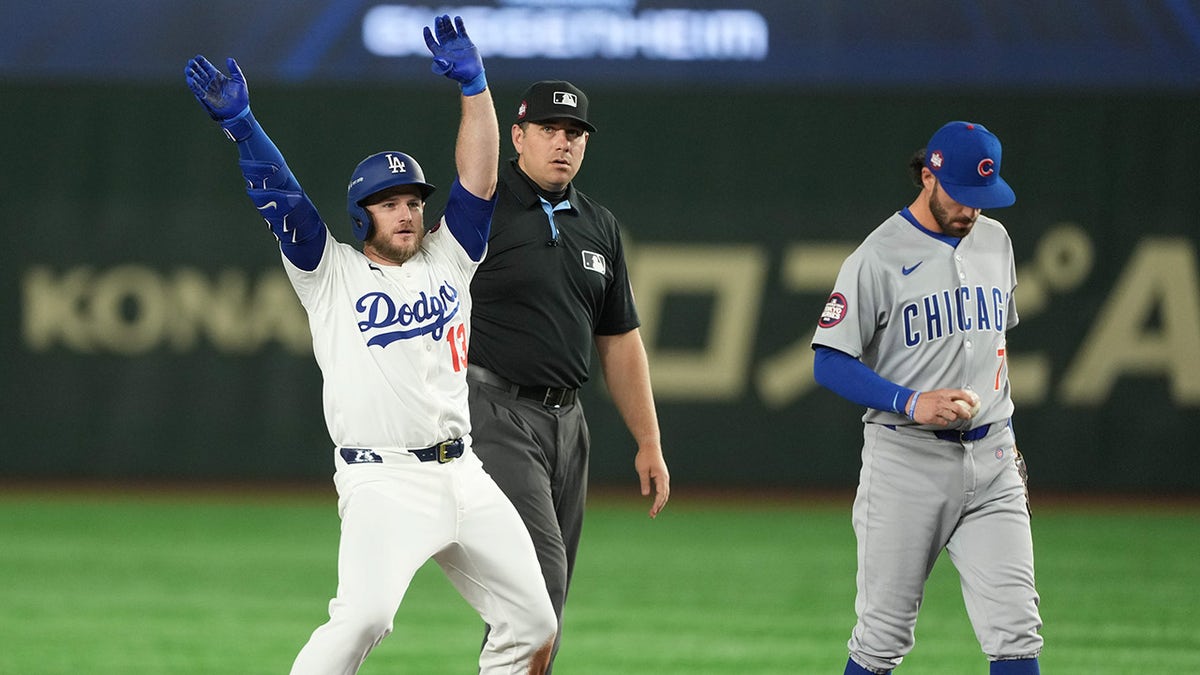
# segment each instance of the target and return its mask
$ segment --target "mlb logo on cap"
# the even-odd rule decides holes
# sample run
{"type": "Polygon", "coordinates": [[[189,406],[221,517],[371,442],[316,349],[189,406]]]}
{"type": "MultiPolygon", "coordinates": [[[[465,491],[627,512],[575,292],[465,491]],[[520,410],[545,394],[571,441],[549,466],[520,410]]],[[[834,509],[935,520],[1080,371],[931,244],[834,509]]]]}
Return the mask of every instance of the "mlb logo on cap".
{"type": "Polygon", "coordinates": [[[932,172],[948,195],[962,205],[979,209],[1006,207],[1015,203],[1015,194],[1009,185],[1000,177],[1001,159],[1001,145],[999,139],[982,125],[956,120],[945,125],[934,134],[926,147],[925,166],[932,172]]]}
{"type": "Polygon", "coordinates": [[[516,123],[539,122],[555,119],[575,120],[590,132],[595,132],[596,128],[588,119],[588,99],[585,93],[570,82],[560,80],[552,81],[537,81],[529,87],[522,97],[516,116],[516,123]]]}

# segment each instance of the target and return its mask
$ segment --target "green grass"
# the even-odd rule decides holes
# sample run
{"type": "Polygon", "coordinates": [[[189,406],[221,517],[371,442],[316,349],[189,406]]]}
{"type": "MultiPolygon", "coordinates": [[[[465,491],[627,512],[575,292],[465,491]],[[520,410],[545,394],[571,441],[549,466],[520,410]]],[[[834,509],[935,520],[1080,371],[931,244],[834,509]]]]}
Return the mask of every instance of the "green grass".
{"type": "MultiPolygon", "coordinates": [[[[0,675],[284,674],[312,629],[322,622],[335,584],[337,522],[331,489],[320,495],[259,495],[243,492],[199,494],[6,494],[0,501],[0,675]]],[[[819,503],[675,500],[658,520],[649,521],[642,501],[592,500],[557,670],[561,675],[651,673],[657,675],[841,673],[847,634],[853,622],[854,544],[849,525],[849,497],[819,503]]],[[[1094,675],[1200,671],[1200,508],[1091,508],[1044,504],[1034,513],[1037,567],[1047,645],[1041,661],[1045,673],[1094,675]]],[[[432,564],[420,571],[396,618],[395,631],[368,659],[362,675],[474,673],[480,621],[432,564]]],[[[917,628],[917,644],[899,672],[949,674],[988,672],[962,605],[954,569],[943,558],[935,570],[917,628]]]]}

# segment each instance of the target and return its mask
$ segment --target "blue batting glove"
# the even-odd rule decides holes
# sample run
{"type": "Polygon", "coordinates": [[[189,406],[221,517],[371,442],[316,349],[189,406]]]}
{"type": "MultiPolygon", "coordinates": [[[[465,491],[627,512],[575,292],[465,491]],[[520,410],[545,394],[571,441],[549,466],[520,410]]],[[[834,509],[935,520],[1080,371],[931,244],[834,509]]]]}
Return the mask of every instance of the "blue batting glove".
{"type": "Polygon", "coordinates": [[[204,56],[199,55],[189,60],[185,68],[186,83],[197,99],[213,119],[220,122],[235,118],[243,114],[249,107],[247,83],[243,74],[233,58],[227,58],[226,62],[231,76],[227,76],[214,66],[204,56]]]}
{"type": "Polygon", "coordinates": [[[467,34],[461,17],[455,17],[453,24],[448,14],[435,18],[436,40],[429,27],[424,27],[424,35],[427,46],[433,56],[432,71],[436,74],[444,75],[460,83],[464,95],[473,95],[481,92],[487,87],[482,60],[476,47],[467,34]]]}

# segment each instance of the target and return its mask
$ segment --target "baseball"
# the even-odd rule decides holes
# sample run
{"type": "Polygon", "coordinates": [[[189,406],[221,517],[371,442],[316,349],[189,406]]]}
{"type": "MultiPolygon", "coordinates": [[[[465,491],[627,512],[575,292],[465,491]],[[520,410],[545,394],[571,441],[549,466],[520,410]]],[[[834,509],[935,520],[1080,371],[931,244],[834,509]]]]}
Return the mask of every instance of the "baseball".
{"type": "Polygon", "coordinates": [[[955,403],[961,407],[967,414],[967,419],[973,419],[979,413],[981,406],[980,397],[973,392],[969,392],[970,399],[955,399],[955,403]]]}

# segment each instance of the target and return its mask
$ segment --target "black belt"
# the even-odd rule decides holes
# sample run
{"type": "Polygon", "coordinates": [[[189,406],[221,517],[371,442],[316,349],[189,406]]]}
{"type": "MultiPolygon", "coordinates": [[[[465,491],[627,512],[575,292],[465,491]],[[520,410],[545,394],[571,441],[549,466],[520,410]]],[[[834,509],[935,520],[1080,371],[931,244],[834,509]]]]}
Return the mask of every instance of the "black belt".
{"type": "Polygon", "coordinates": [[[511,394],[521,398],[537,401],[547,408],[557,408],[574,404],[578,395],[578,389],[515,385],[507,380],[492,372],[472,363],[468,368],[468,377],[475,379],[480,382],[507,390],[511,394]]]}
{"type": "Polygon", "coordinates": [[[575,389],[523,386],[519,386],[516,391],[517,396],[539,402],[546,408],[556,408],[566,405],[571,405],[575,403],[577,396],[577,390],[575,389]]]}
{"type": "MultiPolygon", "coordinates": [[[[464,451],[464,444],[462,438],[449,440],[427,448],[408,450],[422,462],[436,461],[444,464],[462,456],[464,451]]],[[[383,457],[373,450],[366,448],[359,448],[341,447],[340,453],[346,464],[377,463],[383,463],[383,457]]]]}

